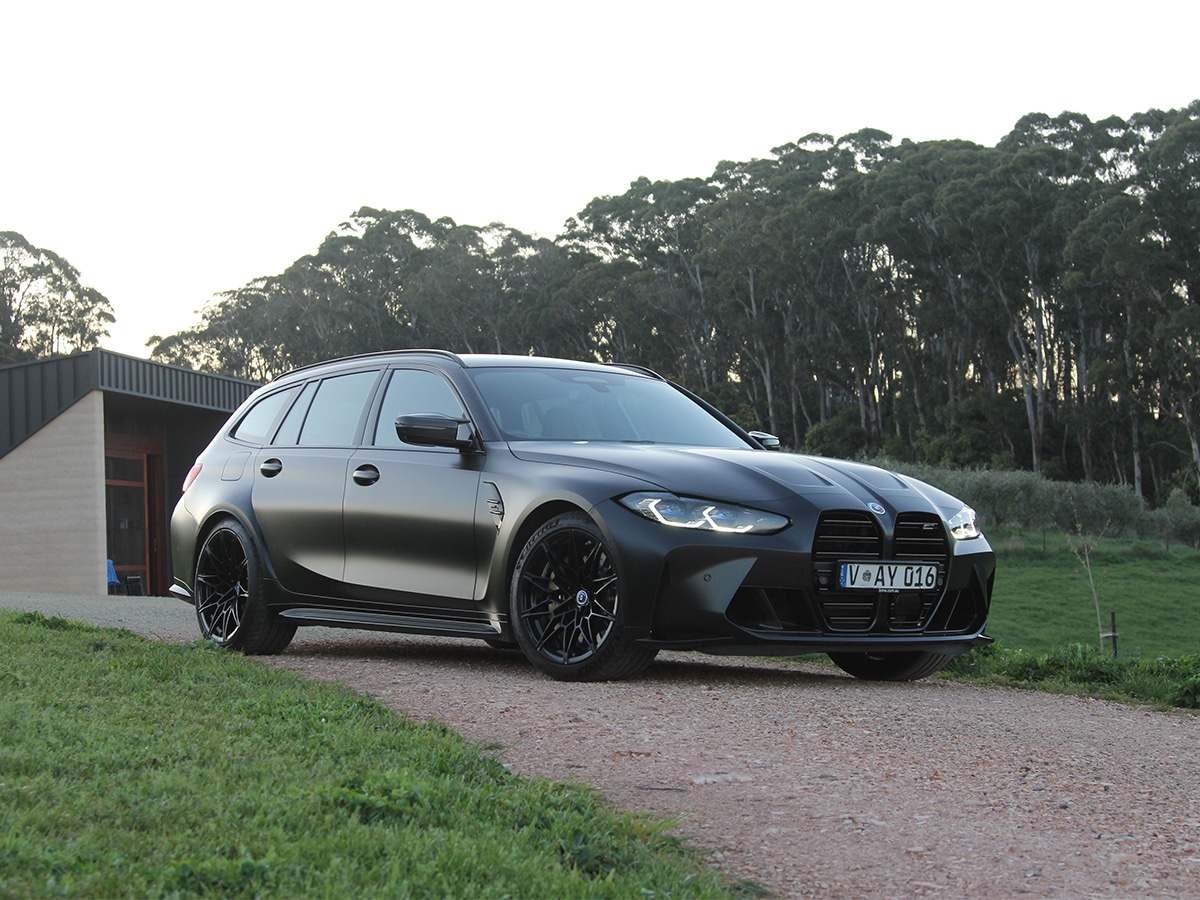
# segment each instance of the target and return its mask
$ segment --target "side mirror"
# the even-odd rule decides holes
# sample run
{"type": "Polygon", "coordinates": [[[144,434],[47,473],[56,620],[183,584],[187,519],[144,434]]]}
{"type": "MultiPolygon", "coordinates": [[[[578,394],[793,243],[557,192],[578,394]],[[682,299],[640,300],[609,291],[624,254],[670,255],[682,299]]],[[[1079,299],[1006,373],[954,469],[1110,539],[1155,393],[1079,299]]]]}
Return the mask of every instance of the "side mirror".
{"type": "Polygon", "coordinates": [[[767,433],[759,431],[750,431],[749,434],[753,438],[765,449],[770,450],[779,450],[781,446],[780,440],[777,436],[767,433]]]}
{"type": "Polygon", "coordinates": [[[475,433],[470,420],[463,418],[455,418],[435,413],[401,415],[395,422],[396,433],[402,442],[419,446],[441,447],[466,451],[476,449],[475,433]]]}

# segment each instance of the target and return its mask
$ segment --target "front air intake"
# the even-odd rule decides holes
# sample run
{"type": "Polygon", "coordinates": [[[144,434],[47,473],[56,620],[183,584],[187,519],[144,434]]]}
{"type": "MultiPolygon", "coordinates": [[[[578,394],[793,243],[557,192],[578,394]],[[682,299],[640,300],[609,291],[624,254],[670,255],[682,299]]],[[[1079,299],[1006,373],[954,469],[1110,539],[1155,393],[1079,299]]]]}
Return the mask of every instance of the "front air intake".
{"type": "Polygon", "coordinates": [[[818,523],[814,539],[813,550],[813,563],[877,559],[882,557],[882,534],[877,521],[867,514],[850,511],[833,511],[823,513],[818,523]]]}
{"type": "Polygon", "coordinates": [[[944,570],[949,560],[949,544],[942,522],[936,515],[920,513],[902,513],[897,517],[894,539],[894,558],[901,560],[917,560],[938,563],[944,570]]]}

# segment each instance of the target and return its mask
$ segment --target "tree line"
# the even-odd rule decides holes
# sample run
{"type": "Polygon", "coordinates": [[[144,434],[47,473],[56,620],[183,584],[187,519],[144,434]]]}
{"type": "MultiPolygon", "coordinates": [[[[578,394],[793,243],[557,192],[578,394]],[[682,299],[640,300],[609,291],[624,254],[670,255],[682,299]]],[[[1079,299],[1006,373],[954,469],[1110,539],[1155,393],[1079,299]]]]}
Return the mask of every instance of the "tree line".
{"type": "Polygon", "coordinates": [[[814,133],[747,162],[722,161],[709,176],[668,181],[636,180],[623,195],[593,198],[554,239],[536,238],[499,223],[475,227],[414,212],[363,208],[285,271],[216,296],[192,328],[154,341],[155,359],[261,380],[318,359],[386,348],[425,347],[636,362],[656,369],[728,409],[742,422],[780,434],[787,446],[846,456],[873,452],[916,463],[1031,470],[1054,478],[1129,484],[1137,495],[1162,502],[1175,486],[1195,491],[1200,469],[1200,100],[1185,108],[1093,121],[1081,114],[1027,115],[993,148],[959,140],[914,142],[868,128],[840,138],[814,133]]]}

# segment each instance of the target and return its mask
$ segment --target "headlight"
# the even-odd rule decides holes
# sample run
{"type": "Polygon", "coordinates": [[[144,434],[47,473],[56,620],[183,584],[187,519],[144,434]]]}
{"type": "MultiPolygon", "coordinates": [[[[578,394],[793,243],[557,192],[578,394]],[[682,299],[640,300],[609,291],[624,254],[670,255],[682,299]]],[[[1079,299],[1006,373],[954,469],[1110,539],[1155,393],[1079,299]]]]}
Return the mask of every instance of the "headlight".
{"type": "Polygon", "coordinates": [[[976,511],[969,506],[965,506],[957,513],[948,519],[948,523],[952,536],[957,540],[967,540],[979,537],[980,533],[976,525],[976,511]]]}
{"type": "Polygon", "coordinates": [[[767,512],[734,505],[692,498],[684,498],[662,493],[640,493],[628,495],[618,500],[624,506],[648,519],[668,526],[725,533],[745,533],[766,534],[778,532],[791,523],[786,517],[767,512]]]}

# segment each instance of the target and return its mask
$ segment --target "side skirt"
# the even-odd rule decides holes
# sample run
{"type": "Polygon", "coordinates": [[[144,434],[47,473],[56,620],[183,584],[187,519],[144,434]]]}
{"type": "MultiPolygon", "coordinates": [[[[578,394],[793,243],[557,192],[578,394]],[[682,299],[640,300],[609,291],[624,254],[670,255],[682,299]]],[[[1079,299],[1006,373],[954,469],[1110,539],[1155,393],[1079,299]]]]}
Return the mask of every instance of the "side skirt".
{"type": "Polygon", "coordinates": [[[477,638],[497,637],[502,633],[499,622],[474,621],[358,611],[298,607],[279,611],[280,617],[300,625],[311,625],[380,631],[477,638]]]}

